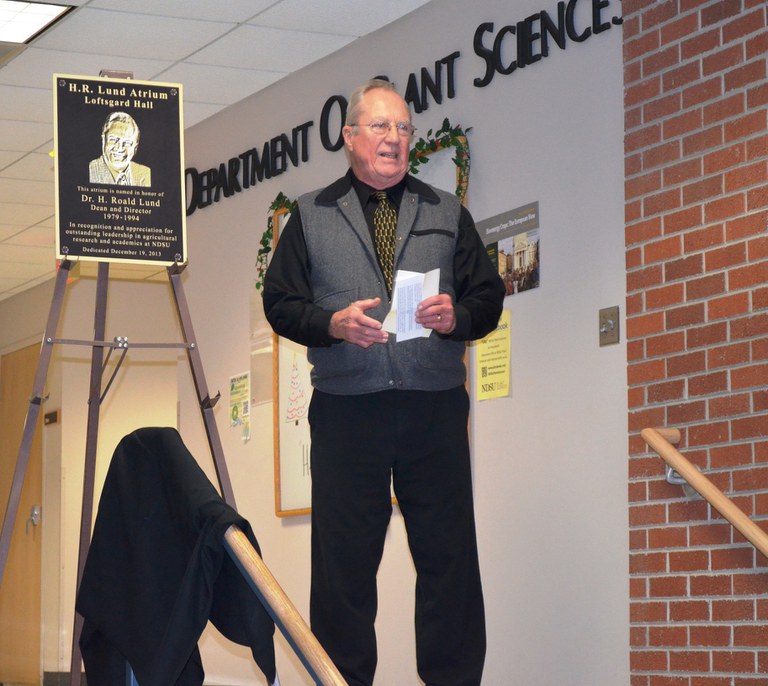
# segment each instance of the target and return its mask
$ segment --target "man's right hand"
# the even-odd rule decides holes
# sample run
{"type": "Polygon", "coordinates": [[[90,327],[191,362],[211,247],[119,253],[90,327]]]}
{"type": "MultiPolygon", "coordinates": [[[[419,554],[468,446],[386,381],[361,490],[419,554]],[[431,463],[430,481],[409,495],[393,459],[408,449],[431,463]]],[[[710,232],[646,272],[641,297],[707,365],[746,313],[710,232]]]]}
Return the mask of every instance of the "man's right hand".
{"type": "Polygon", "coordinates": [[[332,316],[329,328],[329,332],[332,337],[346,341],[364,348],[368,348],[373,344],[386,342],[388,338],[388,333],[382,330],[382,323],[366,315],[365,311],[379,305],[382,299],[381,298],[366,299],[353,302],[347,308],[335,312],[332,316]]]}

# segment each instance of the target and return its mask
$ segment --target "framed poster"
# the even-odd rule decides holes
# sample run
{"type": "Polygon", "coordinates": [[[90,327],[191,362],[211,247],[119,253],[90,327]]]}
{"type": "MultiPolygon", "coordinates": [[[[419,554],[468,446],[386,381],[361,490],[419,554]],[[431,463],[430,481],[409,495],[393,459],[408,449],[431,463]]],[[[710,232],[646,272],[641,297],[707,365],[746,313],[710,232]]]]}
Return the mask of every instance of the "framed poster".
{"type": "Polygon", "coordinates": [[[310,366],[307,360],[306,348],[287,339],[276,336],[274,349],[275,389],[274,412],[275,460],[275,480],[276,514],[281,517],[308,514],[311,509],[310,431],[307,415],[311,396],[310,366]]]}
{"type": "MultiPolygon", "coordinates": [[[[310,431],[307,417],[311,395],[310,365],[307,359],[306,347],[274,334],[273,339],[273,420],[275,487],[275,511],[277,516],[282,517],[308,514],[311,510],[310,431]]],[[[280,193],[271,206],[266,234],[262,239],[264,257],[257,265],[257,282],[262,283],[268,255],[279,238],[280,233],[296,204],[280,193]]]]}
{"type": "Polygon", "coordinates": [[[538,288],[540,284],[540,212],[538,200],[494,216],[476,223],[477,229],[493,262],[497,266],[499,274],[504,282],[507,296],[515,295],[524,291],[538,288]]]}
{"type": "Polygon", "coordinates": [[[59,259],[77,259],[107,262],[172,265],[186,263],[186,209],[184,195],[182,88],[180,84],[138,81],[130,79],[99,78],[55,74],[53,78],[54,106],[56,225],[56,252],[59,259]]]}

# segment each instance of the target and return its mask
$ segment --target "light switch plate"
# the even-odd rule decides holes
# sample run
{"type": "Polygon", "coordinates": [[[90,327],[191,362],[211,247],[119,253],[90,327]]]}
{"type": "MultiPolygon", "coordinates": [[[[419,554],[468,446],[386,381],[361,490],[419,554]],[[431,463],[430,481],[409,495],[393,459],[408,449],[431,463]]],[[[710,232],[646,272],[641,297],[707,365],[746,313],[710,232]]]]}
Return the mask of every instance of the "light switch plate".
{"type": "Polygon", "coordinates": [[[599,343],[601,347],[604,346],[619,343],[620,338],[619,317],[619,306],[604,308],[599,311],[599,343]]]}

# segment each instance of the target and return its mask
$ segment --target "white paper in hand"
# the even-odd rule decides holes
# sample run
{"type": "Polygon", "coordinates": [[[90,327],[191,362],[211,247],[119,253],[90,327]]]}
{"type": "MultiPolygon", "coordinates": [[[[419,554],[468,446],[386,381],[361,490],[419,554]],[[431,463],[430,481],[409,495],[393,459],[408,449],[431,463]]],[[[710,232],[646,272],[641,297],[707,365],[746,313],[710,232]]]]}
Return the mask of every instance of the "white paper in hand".
{"type": "Polygon", "coordinates": [[[439,268],[426,273],[398,270],[395,275],[391,308],[383,323],[383,329],[389,333],[396,335],[397,342],[413,339],[419,337],[428,337],[431,333],[431,329],[426,329],[415,321],[416,309],[419,303],[426,298],[439,293],[439,268]]]}

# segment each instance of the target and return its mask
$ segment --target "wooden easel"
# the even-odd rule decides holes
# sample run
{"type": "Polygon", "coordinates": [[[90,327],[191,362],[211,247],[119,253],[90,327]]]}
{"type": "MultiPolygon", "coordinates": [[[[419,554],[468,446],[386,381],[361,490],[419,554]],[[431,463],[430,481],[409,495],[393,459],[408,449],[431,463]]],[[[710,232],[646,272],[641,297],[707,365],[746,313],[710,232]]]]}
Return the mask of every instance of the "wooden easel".
{"type": "MultiPolygon", "coordinates": [[[[98,264],[93,340],[69,340],[56,338],[68,276],[74,262],[66,260],[61,263],[57,274],[51,306],[43,338],[40,356],[11,487],[0,536],[0,586],[2,581],[30,453],[33,435],[44,396],[44,389],[53,348],[57,344],[87,345],[92,347],[83,491],[79,543],[77,581],[79,589],[90,541],[94,502],[94,487],[100,407],[129,347],[125,339],[105,340],[109,263],[102,262],[98,264]],[[120,350],[122,354],[110,379],[102,392],[104,368],[114,350],[120,350]],[[104,349],[109,350],[105,360],[104,349]]],[[[177,347],[186,349],[222,497],[230,505],[235,509],[235,500],[213,411],[219,395],[212,399],[209,394],[180,276],[185,266],[175,265],[167,268],[184,339],[184,343],[131,343],[130,347],[157,348],[177,347]]],[[[80,683],[81,655],[78,643],[84,620],[75,612],[71,666],[72,686],[80,683]]]]}
{"type": "MultiPolygon", "coordinates": [[[[107,260],[98,264],[94,325],[94,340],[61,340],[56,338],[63,302],[67,278],[74,263],[66,258],[59,266],[51,305],[42,343],[40,356],[2,528],[0,532],[0,587],[2,582],[36,424],[44,397],[44,388],[54,344],[65,344],[87,345],[92,347],[87,423],[84,475],[76,589],[79,589],[90,542],[100,407],[118,371],[128,349],[127,339],[118,338],[111,342],[105,340],[107,297],[110,264],[107,260]],[[116,348],[122,353],[111,377],[102,392],[104,366],[116,348]],[[105,360],[104,353],[105,347],[109,351],[105,360]]],[[[131,344],[131,347],[165,348],[170,347],[186,348],[217,476],[221,494],[226,503],[236,509],[234,497],[212,408],[221,396],[211,399],[208,392],[186,300],[180,278],[185,265],[175,264],[167,268],[185,343],[175,344],[131,344]]],[[[82,617],[75,611],[71,667],[71,685],[76,686],[80,683],[81,655],[79,644],[83,623],[82,617]]],[[[100,76],[131,80],[134,73],[127,71],[101,70],[100,76]]]]}
{"type": "MultiPolygon", "coordinates": [[[[2,580],[30,453],[33,435],[40,411],[53,345],[60,344],[86,345],[92,347],[83,492],[78,559],[77,586],[79,590],[90,543],[99,419],[99,409],[129,347],[125,339],[119,337],[112,341],[105,341],[109,262],[100,262],[98,266],[93,340],[56,339],[68,275],[75,262],[66,259],[60,265],[55,283],[53,298],[43,338],[40,356],[7,506],[0,535],[0,586],[2,580]],[[116,350],[121,351],[122,355],[103,391],[103,372],[110,355],[116,350]],[[105,347],[109,351],[105,360],[104,354],[105,347]]],[[[228,530],[225,539],[225,546],[245,577],[316,683],[326,686],[346,686],[346,683],[293,605],[242,533],[237,530],[228,530]]],[[[236,509],[234,496],[213,411],[220,394],[212,399],[209,394],[181,280],[183,265],[171,265],[167,270],[184,339],[183,343],[130,343],[133,348],[186,348],[222,498],[227,504],[236,509]]],[[[80,686],[82,657],[79,642],[85,620],[75,611],[72,645],[70,686],[80,686]]]]}

